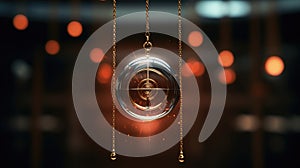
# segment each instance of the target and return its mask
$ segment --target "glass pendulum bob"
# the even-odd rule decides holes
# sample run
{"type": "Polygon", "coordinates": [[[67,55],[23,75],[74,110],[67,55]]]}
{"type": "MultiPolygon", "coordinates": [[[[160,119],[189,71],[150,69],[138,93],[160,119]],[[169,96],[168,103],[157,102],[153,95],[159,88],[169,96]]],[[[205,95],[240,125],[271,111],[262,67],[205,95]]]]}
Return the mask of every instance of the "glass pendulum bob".
{"type": "Polygon", "coordinates": [[[116,83],[116,94],[117,102],[121,108],[121,113],[133,120],[142,121],[150,121],[158,119],[163,117],[167,115],[176,105],[178,101],[180,93],[179,92],[179,86],[175,78],[174,79],[175,74],[171,67],[162,59],[158,57],[150,56],[147,53],[145,56],[139,57],[132,60],[124,66],[122,72],[118,75],[116,83]]]}

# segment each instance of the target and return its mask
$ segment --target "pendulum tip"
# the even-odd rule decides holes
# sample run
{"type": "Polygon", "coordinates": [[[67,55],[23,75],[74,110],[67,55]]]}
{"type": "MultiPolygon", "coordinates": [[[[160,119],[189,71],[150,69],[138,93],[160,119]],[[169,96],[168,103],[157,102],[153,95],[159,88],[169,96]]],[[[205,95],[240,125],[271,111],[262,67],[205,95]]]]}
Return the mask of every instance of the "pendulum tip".
{"type": "Polygon", "coordinates": [[[110,156],[110,157],[112,161],[116,160],[117,157],[115,152],[112,152],[110,156]]]}
{"type": "Polygon", "coordinates": [[[180,152],[180,154],[178,158],[178,161],[181,163],[185,162],[184,161],[184,157],[183,152],[180,152]]]}

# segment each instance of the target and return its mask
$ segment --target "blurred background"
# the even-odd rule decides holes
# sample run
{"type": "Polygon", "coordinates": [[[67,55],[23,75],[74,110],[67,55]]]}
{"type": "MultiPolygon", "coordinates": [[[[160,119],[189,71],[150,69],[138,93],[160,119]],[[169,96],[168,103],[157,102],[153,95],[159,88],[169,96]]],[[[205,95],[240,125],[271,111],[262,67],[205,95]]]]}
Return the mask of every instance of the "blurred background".
{"type": "MultiPolygon", "coordinates": [[[[188,59],[188,53],[184,53],[187,64],[197,78],[201,95],[200,113],[193,128],[185,138],[185,146],[186,164],[180,165],[177,160],[178,145],[161,154],[144,158],[134,158],[119,156],[117,162],[111,162],[109,158],[110,153],[99,146],[84,132],[76,116],[73,105],[71,92],[72,74],[77,55],[87,38],[97,29],[112,19],[112,2],[107,0],[55,0],[51,1],[35,0],[0,0],[1,82],[2,94],[1,99],[0,128],[1,158],[0,167],[30,167],[34,168],[63,167],[114,167],[121,168],[184,167],[189,168],[204,167],[215,168],[234,167],[253,168],[300,167],[299,156],[300,144],[299,74],[300,52],[300,26],[298,22],[300,17],[300,0],[253,0],[237,1],[225,0],[221,1],[183,0],[183,16],[198,25],[212,41],[219,53],[219,62],[225,69],[225,77],[220,75],[220,81],[228,86],[226,107],[219,125],[211,137],[201,145],[197,139],[209,106],[210,88],[207,73],[201,61],[188,59]]],[[[118,2],[117,16],[144,10],[145,2],[140,0],[126,0],[118,2]]],[[[177,14],[177,0],[150,0],[150,9],[177,14]]],[[[188,40],[191,46],[201,46],[201,32],[190,32],[188,40]]],[[[91,62],[99,63],[105,55],[101,49],[95,49],[90,55],[91,62]]],[[[107,65],[101,82],[110,79],[111,69],[107,65]]],[[[126,47],[122,47],[125,50],[137,49],[128,42],[126,47]]],[[[162,37],[166,42],[168,37],[162,37]]]]}

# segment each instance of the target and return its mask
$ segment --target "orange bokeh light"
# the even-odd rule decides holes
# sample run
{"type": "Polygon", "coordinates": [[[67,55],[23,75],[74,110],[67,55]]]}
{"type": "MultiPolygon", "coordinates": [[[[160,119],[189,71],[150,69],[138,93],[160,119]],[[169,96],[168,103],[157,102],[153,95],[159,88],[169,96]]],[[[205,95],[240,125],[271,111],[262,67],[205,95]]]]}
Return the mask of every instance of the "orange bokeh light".
{"type": "Polygon", "coordinates": [[[231,84],[235,82],[236,78],[236,74],[234,70],[230,69],[225,69],[223,74],[222,71],[220,72],[219,77],[220,82],[224,84],[231,84]]]}
{"type": "Polygon", "coordinates": [[[73,21],[69,23],[67,27],[67,30],[70,36],[75,37],[76,37],[80,36],[83,30],[81,23],[77,21],[73,21]]]}
{"type": "Polygon", "coordinates": [[[192,60],[193,59],[189,60],[184,64],[182,71],[182,75],[188,77],[188,76],[192,76],[194,74],[196,76],[201,76],[203,75],[205,71],[205,67],[204,67],[203,63],[199,62],[200,61],[192,60]]]}
{"type": "Polygon", "coordinates": [[[21,30],[25,30],[28,26],[28,20],[26,16],[22,14],[20,14],[16,15],[13,19],[13,24],[16,29],[21,30]]]}
{"type": "Polygon", "coordinates": [[[102,60],[104,56],[103,50],[99,48],[94,48],[90,51],[90,55],[89,55],[91,60],[95,63],[100,63],[102,60]]]}
{"type": "Polygon", "coordinates": [[[285,66],[283,61],[280,57],[276,56],[272,56],[268,58],[265,63],[265,69],[268,74],[272,76],[279,76],[283,71],[285,66]]]}
{"type": "Polygon", "coordinates": [[[203,42],[203,34],[202,36],[201,32],[197,31],[194,31],[190,32],[190,33],[188,37],[188,41],[191,46],[195,47],[199,47],[203,42]]]}
{"type": "Polygon", "coordinates": [[[228,50],[222,50],[224,51],[220,52],[218,59],[219,64],[224,67],[230,67],[234,62],[234,57],[232,52],[228,50]]]}
{"type": "Polygon", "coordinates": [[[46,52],[51,55],[55,55],[59,52],[60,48],[60,47],[59,43],[55,40],[50,40],[46,43],[45,48],[46,52]]]}
{"type": "Polygon", "coordinates": [[[107,83],[109,82],[112,75],[112,68],[110,64],[105,63],[105,64],[100,65],[99,70],[97,74],[97,78],[98,82],[103,83],[107,83]]]}

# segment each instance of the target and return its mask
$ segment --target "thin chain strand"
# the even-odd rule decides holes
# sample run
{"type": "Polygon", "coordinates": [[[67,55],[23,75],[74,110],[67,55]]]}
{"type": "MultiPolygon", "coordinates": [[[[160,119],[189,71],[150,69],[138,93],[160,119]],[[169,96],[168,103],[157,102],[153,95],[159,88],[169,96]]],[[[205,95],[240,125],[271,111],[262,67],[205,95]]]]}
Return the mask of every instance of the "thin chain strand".
{"type": "Polygon", "coordinates": [[[116,148],[115,139],[115,111],[116,113],[115,101],[114,97],[115,93],[115,88],[116,80],[115,76],[116,64],[116,0],[113,0],[113,36],[112,61],[113,76],[112,77],[112,113],[112,145],[111,160],[116,160],[116,153],[115,146],[116,148]]]}
{"type": "MultiPolygon", "coordinates": [[[[149,54],[152,47],[152,43],[150,41],[150,31],[149,14],[149,0],[146,0],[145,5],[145,22],[146,20],[145,27],[145,31],[146,41],[143,46],[145,50],[145,52],[147,59],[148,61],[149,57],[150,56],[149,54]]],[[[147,81],[146,81],[148,85],[149,83],[149,60],[148,62],[147,60],[147,79],[146,77],[147,81]]]]}
{"type": "Polygon", "coordinates": [[[150,31],[149,16],[149,0],[146,0],[146,10],[145,8],[146,12],[146,19],[145,17],[146,21],[146,27],[145,34],[146,36],[150,36],[150,32],[148,31],[150,31]]]}
{"type": "Polygon", "coordinates": [[[183,105],[183,101],[182,84],[182,20],[181,11],[182,13],[181,4],[181,0],[178,0],[178,49],[179,59],[178,63],[179,73],[179,80],[180,98],[180,106],[179,110],[180,128],[180,138],[179,147],[180,151],[179,158],[178,157],[179,162],[184,162],[183,145],[183,108],[182,110],[183,105]]]}

